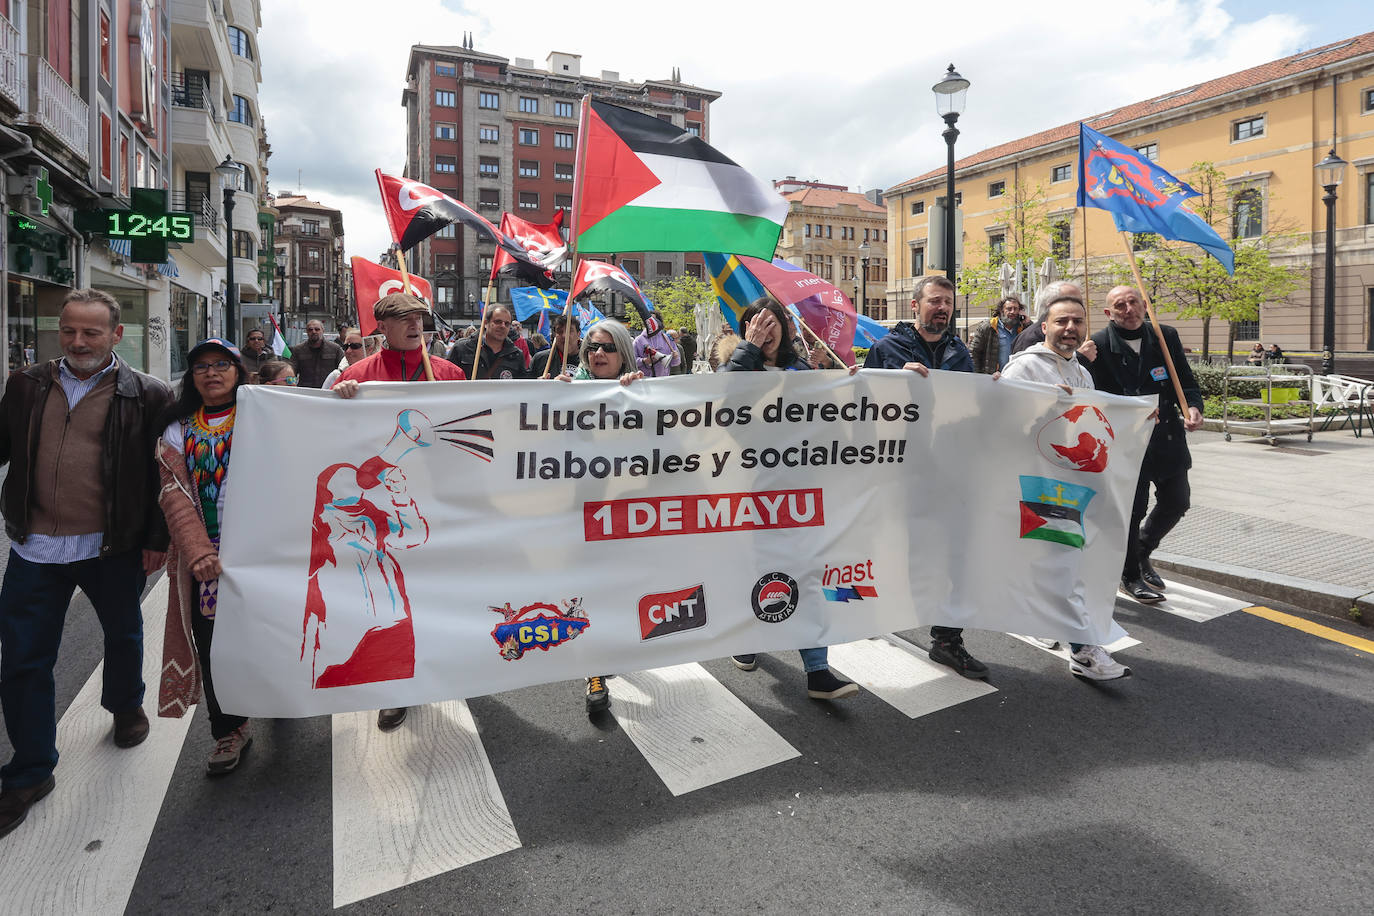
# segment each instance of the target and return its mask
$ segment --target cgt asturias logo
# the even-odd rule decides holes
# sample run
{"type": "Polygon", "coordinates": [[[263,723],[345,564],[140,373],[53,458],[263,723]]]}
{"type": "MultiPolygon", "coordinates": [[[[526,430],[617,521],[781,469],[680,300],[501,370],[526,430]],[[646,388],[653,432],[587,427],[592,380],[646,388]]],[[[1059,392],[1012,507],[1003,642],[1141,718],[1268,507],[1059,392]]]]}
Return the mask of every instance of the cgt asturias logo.
{"type": "Polygon", "coordinates": [[[826,601],[846,603],[852,600],[860,600],[878,597],[873,569],[872,558],[847,564],[832,565],[826,564],[822,575],[822,589],[826,601]]]}
{"type": "Polygon", "coordinates": [[[550,603],[536,602],[514,610],[509,602],[502,606],[489,606],[489,610],[501,614],[504,620],[494,628],[491,634],[503,658],[510,661],[520,660],[527,650],[537,648],[545,651],[573,639],[590,626],[580,597],[562,601],[563,610],[550,603]]]}
{"type": "Polygon", "coordinates": [[[698,585],[667,593],[648,594],[639,600],[638,607],[642,641],[705,626],[707,621],[707,612],[703,585],[698,585]]]}
{"type": "Polygon", "coordinates": [[[754,614],[760,620],[767,623],[779,623],[788,619],[794,612],[798,603],[799,592],[796,580],[786,573],[774,572],[760,578],[752,589],[751,603],[754,614]]]}

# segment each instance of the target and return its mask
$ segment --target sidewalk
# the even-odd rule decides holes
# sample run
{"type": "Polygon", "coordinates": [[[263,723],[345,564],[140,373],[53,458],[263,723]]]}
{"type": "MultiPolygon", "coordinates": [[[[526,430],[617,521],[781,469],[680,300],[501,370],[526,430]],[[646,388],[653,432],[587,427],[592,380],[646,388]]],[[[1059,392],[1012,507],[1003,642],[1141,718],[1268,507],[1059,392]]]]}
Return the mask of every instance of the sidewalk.
{"type": "Polygon", "coordinates": [[[1242,435],[1227,443],[1219,433],[1202,431],[1190,435],[1192,508],[1154,555],[1156,565],[1308,609],[1349,619],[1355,606],[1367,624],[1374,624],[1374,436],[1367,431],[1361,439],[1346,431],[1317,433],[1310,444],[1301,436],[1281,438],[1275,447],[1242,435]]]}

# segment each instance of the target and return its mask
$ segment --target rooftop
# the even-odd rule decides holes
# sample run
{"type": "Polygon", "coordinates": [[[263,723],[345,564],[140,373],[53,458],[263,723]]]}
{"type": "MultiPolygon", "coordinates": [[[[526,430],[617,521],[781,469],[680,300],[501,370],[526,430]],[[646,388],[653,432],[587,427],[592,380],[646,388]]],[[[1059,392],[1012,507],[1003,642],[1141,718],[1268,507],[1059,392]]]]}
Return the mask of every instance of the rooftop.
{"type": "Polygon", "coordinates": [[[886,207],[875,204],[860,193],[821,187],[811,187],[789,192],[782,195],[785,199],[808,207],[827,208],[836,208],[842,206],[852,206],[863,212],[877,214],[886,214],[886,207]]]}

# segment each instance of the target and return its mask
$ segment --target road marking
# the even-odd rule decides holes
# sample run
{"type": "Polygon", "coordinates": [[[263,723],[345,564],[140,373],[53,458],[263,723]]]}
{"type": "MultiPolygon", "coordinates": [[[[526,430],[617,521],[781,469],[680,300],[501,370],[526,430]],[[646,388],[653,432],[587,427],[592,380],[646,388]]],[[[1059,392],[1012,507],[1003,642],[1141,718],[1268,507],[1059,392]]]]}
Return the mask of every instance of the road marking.
{"type": "Polygon", "coordinates": [[[799,752],[700,665],[693,663],[619,675],[606,682],[612,698],[611,711],[621,727],[675,797],[800,756],[799,752]]]}
{"type": "Polygon", "coordinates": [[[1354,649],[1374,655],[1374,641],[1351,635],[1345,632],[1262,606],[1251,606],[1243,608],[1246,613],[1290,627],[1315,636],[1336,642],[1354,649]]]}
{"type": "MultiPolygon", "coordinates": [[[[1061,658],[1067,662],[1070,657],[1069,644],[1061,641],[1056,648],[1051,648],[1042,644],[1034,638],[1019,634],[1009,633],[1010,636],[1051,654],[1061,658]]],[[[1141,641],[1129,636],[1124,636],[1109,644],[1105,645],[1104,649],[1113,654],[1141,644],[1141,641]]]]}
{"type": "Polygon", "coordinates": [[[1146,605],[1118,593],[1118,599],[1132,606],[1153,608],[1195,622],[1205,622],[1247,607],[1248,602],[1176,582],[1170,582],[1164,593],[1165,601],[1146,605]]]}
{"type": "Polygon", "coordinates": [[[964,678],[945,666],[934,663],[909,642],[896,636],[884,636],[829,647],[829,658],[831,666],[910,718],[914,719],[998,690],[985,681],[964,678]]]}
{"type": "MultiPolygon", "coordinates": [[[[122,914],[125,910],[192,719],[191,713],[176,719],[151,718],[149,738],[134,749],[118,749],[112,742],[112,716],[100,706],[104,662],[98,664],[60,721],[55,737],[61,758],[56,772],[57,788],[30,811],[27,821],[4,841],[0,841],[0,875],[4,875],[5,912],[40,913],[122,914]]],[[[143,602],[145,709],[155,710],[161,670],[168,579],[163,575],[143,602]]]]}
{"type": "Polygon", "coordinates": [[[466,702],[448,701],[412,708],[403,727],[387,734],[376,728],[376,712],[359,712],[333,716],[333,864],[335,909],[515,849],[521,844],[466,702]]]}

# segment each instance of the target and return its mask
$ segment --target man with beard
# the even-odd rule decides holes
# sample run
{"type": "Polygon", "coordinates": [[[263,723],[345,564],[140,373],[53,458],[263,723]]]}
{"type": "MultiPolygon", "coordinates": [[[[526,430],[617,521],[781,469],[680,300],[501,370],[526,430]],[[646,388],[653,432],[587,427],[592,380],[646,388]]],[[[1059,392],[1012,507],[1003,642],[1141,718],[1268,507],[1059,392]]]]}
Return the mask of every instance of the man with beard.
{"type": "MultiPolygon", "coordinates": [[[[1001,378],[1057,385],[1070,392],[1075,388],[1095,388],[1092,376],[1078,360],[1078,350],[1086,332],[1086,310],[1079,297],[1061,294],[1048,304],[1048,316],[1043,329],[1046,336],[1044,341],[1012,356],[1001,374],[1001,378]]],[[[1110,680],[1130,676],[1130,668],[1116,662],[1103,646],[1070,643],[1070,670],[1074,675],[1091,680],[1110,680]]]]}
{"type": "Polygon", "coordinates": [[[1146,310],[1138,290],[1129,286],[1117,286],[1108,292],[1105,312],[1109,325],[1092,336],[1097,353],[1088,366],[1098,390],[1120,395],[1158,396],[1158,418],[1143,460],[1128,531],[1128,540],[1121,587],[1123,592],[1141,603],[1162,602],[1165,584],[1150,564],[1150,555],[1189,509],[1190,490],[1187,472],[1192,464],[1185,433],[1201,428],[1203,399],[1175,328],[1160,326],[1187,403],[1179,405],[1158,338],[1145,327],[1146,310]],[[1150,483],[1154,483],[1156,504],[1147,517],[1150,483]]]}
{"type": "MultiPolygon", "coordinates": [[[[513,312],[509,306],[498,303],[488,306],[485,331],[480,335],[482,342],[482,352],[472,379],[520,379],[528,377],[525,354],[510,338],[514,318],[513,312]]],[[[467,372],[471,372],[477,352],[478,336],[460,340],[450,350],[446,359],[467,372]]]]}
{"type": "Polygon", "coordinates": [[[344,355],[342,348],[336,343],[325,340],[323,324],[318,320],[310,320],[306,327],[307,339],[305,343],[292,351],[291,361],[296,371],[299,387],[322,388],[327,377],[337,368],[344,355]]]}
{"type": "Polygon", "coordinates": [[[1013,344],[1019,333],[1029,326],[1023,304],[1014,296],[1006,296],[998,303],[996,315],[975,325],[969,337],[969,346],[973,359],[976,372],[991,375],[1003,368],[1010,357],[1013,344]]]}
{"type": "Polygon", "coordinates": [[[1071,281],[1061,280],[1047,284],[1038,291],[1035,301],[1036,311],[1034,319],[1016,337],[1011,348],[1011,354],[1018,353],[1045,340],[1044,323],[1047,319],[1049,303],[1060,295],[1074,296],[1083,301],[1084,297],[1083,289],[1071,281]]]}
{"type": "MultiPolygon", "coordinates": [[[[952,330],[950,323],[954,308],[955,289],[953,283],[943,276],[925,276],[915,283],[912,304],[917,323],[900,322],[871,348],[864,363],[864,368],[908,369],[927,377],[931,369],[966,372],[974,372],[973,361],[968,349],[952,330]]],[[[963,628],[932,626],[929,656],[935,662],[946,665],[966,678],[987,678],[987,666],[971,656],[963,646],[963,628]]]]}
{"type": "Polygon", "coordinates": [[[533,378],[555,378],[564,373],[566,363],[566,372],[570,375],[579,367],[580,331],[580,323],[576,315],[554,315],[552,322],[553,341],[551,346],[535,354],[532,361],[531,374],[533,378]]]}

